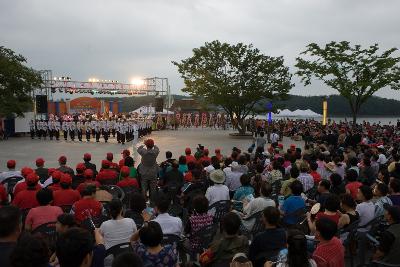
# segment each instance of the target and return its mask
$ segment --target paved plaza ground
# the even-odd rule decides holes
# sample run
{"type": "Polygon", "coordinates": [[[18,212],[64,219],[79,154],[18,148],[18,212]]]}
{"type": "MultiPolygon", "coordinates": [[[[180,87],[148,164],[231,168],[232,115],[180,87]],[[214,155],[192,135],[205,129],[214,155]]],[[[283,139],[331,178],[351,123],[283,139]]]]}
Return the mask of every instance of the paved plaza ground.
{"type": "MultiPolygon", "coordinates": [[[[104,143],[104,139],[99,143],[93,142],[93,138],[90,142],[69,141],[65,142],[64,140],[57,141],[43,140],[32,140],[28,137],[16,137],[0,142],[0,171],[6,170],[6,161],[9,159],[16,159],[18,170],[23,166],[28,166],[35,167],[34,162],[36,158],[42,157],[46,160],[45,167],[54,167],[58,166],[57,160],[60,155],[65,155],[68,159],[68,165],[75,168],[76,164],[82,161],[83,154],[87,152],[92,153],[92,162],[99,166],[101,160],[105,158],[107,152],[114,152],[114,161],[119,161],[121,157],[121,153],[123,149],[128,149],[133,153],[133,142],[124,145],[118,144],[115,139],[111,138],[108,143],[104,143]]],[[[249,139],[236,139],[229,136],[229,134],[235,131],[231,130],[189,129],[180,129],[176,131],[172,130],[156,131],[151,135],[139,140],[138,145],[142,144],[145,138],[152,138],[161,151],[158,160],[160,162],[164,160],[166,151],[171,151],[176,158],[183,154],[185,147],[192,147],[193,154],[198,144],[204,145],[213,154],[215,148],[220,148],[225,156],[235,146],[243,150],[247,150],[252,141],[249,139]]],[[[286,149],[292,142],[303,147],[303,142],[295,142],[285,137],[283,143],[286,149]]],[[[139,158],[136,154],[134,159],[138,160],[139,158]]]]}

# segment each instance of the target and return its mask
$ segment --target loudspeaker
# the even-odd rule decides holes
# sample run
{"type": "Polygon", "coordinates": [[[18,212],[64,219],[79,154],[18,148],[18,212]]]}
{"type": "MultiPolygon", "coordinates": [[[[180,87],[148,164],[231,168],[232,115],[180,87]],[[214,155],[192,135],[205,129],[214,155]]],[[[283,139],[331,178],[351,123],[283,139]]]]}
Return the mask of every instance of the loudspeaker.
{"type": "Polygon", "coordinates": [[[163,98],[159,97],[155,98],[155,112],[163,112],[163,98]]]}
{"type": "Polygon", "coordinates": [[[48,111],[47,95],[36,95],[36,112],[39,113],[47,113],[48,111]]]}

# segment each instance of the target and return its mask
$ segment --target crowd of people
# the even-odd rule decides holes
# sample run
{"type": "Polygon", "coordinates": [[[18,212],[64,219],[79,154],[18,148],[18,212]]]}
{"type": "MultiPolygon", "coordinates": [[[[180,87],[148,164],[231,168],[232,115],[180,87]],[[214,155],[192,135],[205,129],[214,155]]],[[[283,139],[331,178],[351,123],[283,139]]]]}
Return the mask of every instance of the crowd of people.
{"type": "Polygon", "coordinates": [[[99,169],[91,160],[91,155],[86,153],[75,169],[69,167],[65,156],[59,157],[59,166],[47,169],[43,158],[36,159],[34,168],[27,167],[17,168],[15,159],[7,162],[8,170],[0,173],[0,266],[114,266],[188,266],[199,263],[203,266],[297,266],[339,267],[355,260],[358,266],[400,265],[398,254],[400,250],[400,147],[398,141],[399,126],[385,126],[364,124],[352,127],[345,123],[324,127],[312,121],[288,121],[281,130],[278,126],[268,135],[259,129],[254,141],[246,150],[235,147],[230,151],[210,150],[200,144],[194,151],[189,147],[182,149],[182,155],[174,155],[167,150],[165,162],[157,162],[160,150],[152,139],[147,139],[137,150],[141,157],[139,165],[135,163],[128,150],[123,150],[120,162],[114,162],[114,154],[107,153],[99,169]],[[304,147],[284,146],[280,141],[282,135],[300,134],[305,141],[304,147]]]}

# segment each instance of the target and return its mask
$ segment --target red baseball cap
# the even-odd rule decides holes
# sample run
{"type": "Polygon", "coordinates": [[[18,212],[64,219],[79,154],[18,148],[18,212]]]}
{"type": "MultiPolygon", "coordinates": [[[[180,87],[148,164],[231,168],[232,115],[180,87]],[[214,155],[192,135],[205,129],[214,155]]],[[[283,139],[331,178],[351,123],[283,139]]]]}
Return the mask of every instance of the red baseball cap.
{"type": "Polygon", "coordinates": [[[60,179],[60,183],[70,184],[72,183],[72,179],[70,175],[65,173],[63,174],[62,174],[60,179]]]}
{"type": "Polygon", "coordinates": [[[91,154],[89,153],[85,153],[83,157],[84,160],[91,160],[91,154]]]}
{"type": "Polygon", "coordinates": [[[128,149],[124,149],[126,150],[122,150],[124,151],[120,154],[123,154],[129,156],[130,155],[130,151],[128,149]]]}
{"type": "Polygon", "coordinates": [[[93,176],[94,174],[92,169],[86,169],[84,172],[84,177],[87,178],[93,178],[93,176]]]}
{"type": "Polygon", "coordinates": [[[147,147],[152,148],[154,145],[154,140],[152,139],[147,139],[144,143],[147,147]]]}
{"type": "Polygon", "coordinates": [[[86,166],[82,163],[78,163],[76,167],[76,171],[81,172],[83,172],[86,168],[86,166]]]}
{"type": "Polygon", "coordinates": [[[191,154],[191,150],[188,146],[185,150],[185,154],[189,154],[187,155],[191,154]]]}
{"type": "Polygon", "coordinates": [[[52,174],[53,183],[55,181],[59,181],[61,178],[62,174],[63,173],[57,170],[55,170],[52,174]]]}
{"type": "Polygon", "coordinates": [[[7,168],[11,169],[14,168],[15,168],[16,164],[16,161],[14,160],[8,160],[7,163],[7,168]]]}
{"type": "Polygon", "coordinates": [[[42,166],[43,166],[45,162],[43,158],[39,158],[37,159],[36,160],[36,166],[39,166],[37,167],[42,166]]]}
{"type": "Polygon", "coordinates": [[[24,178],[28,178],[27,177],[29,174],[34,172],[33,169],[29,168],[31,167],[26,167],[26,166],[21,169],[21,174],[24,178]]]}
{"type": "Polygon", "coordinates": [[[60,156],[58,160],[60,162],[58,163],[65,164],[66,164],[67,160],[66,156],[62,155],[64,156],[60,156]]]}
{"type": "Polygon", "coordinates": [[[30,173],[29,173],[25,180],[26,180],[27,183],[32,184],[37,183],[39,180],[39,176],[34,172],[30,173]]]}
{"type": "Polygon", "coordinates": [[[121,169],[121,175],[125,177],[129,175],[130,171],[129,167],[125,166],[124,165],[121,169]]]}
{"type": "Polygon", "coordinates": [[[106,156],[106,159],[109,160],[113,160],[113,153],[109,152],[108,152],[106,156]]]}

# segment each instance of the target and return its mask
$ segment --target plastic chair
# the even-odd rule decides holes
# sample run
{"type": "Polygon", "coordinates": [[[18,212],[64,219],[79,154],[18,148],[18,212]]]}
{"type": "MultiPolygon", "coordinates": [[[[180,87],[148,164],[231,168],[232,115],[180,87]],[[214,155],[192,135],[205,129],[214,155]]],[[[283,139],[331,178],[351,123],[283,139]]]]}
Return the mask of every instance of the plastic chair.
{"type": "Polygon", "coordinates": [[[208,211],[214,211],[214,223],[219,223],[224,215],[230,211],[231,207],[231,201],[229,200],[221,200],[209,206],[208,211]]]}
{"type": "Polygon", "coordinates": [[[56,237],[57,236],[56,229],[56,222],[49,222],[36,227],[32,232],[32,234],[39,234],[48,241],[49,246],[51,247],[55,245],[56,237]]]}
{"type": "Polygon", "coordinates": [[[265,228],[265,226],[262,220],[263,212],[264,211],[260,211],[256,213],[245,219],[244,221],[247,221],[254,220],[254,222],[253,226],[251,230],[248,230],[242,223],[241,227],[241,230],[243,234],[247,236],[249,240],[252,240],[257,233],[262,232],[265,228]]]}
{"type": "Polygon", "coordinates": [[[11,177],[7,178],[1,182],[6,188],[7,189],[7,193],[13,196],[13,191],[16,184],[23,179],[22,177],[18,176],[13,176],[15,177],[11,177]]]}
{"type": "Polygon", "coordinates": [[[122,243],[114,246],[106,250],[106,257],[110,255],[113,255],[114,258],[118,256],[120,254],[124,252],[128,252],[133,251],[133,250],[130,243],[128,242],[126,243],[122,243]]]}
{"type": "Polygon", "coordinates": [[[114,198],[122,200],[124,199],[125,195],[124,191],[118,186],[114,184],[112,185],[106,185],[113,197],[114,198]]]}
{"type": "Polygon", "coordinates": [[[173,234],[164,234],[163,237],[163,239],[161,243],[163,245],[172,245],[177,246],[178,244],[181,240],[182,239],[178,236],[173,234]]]}

